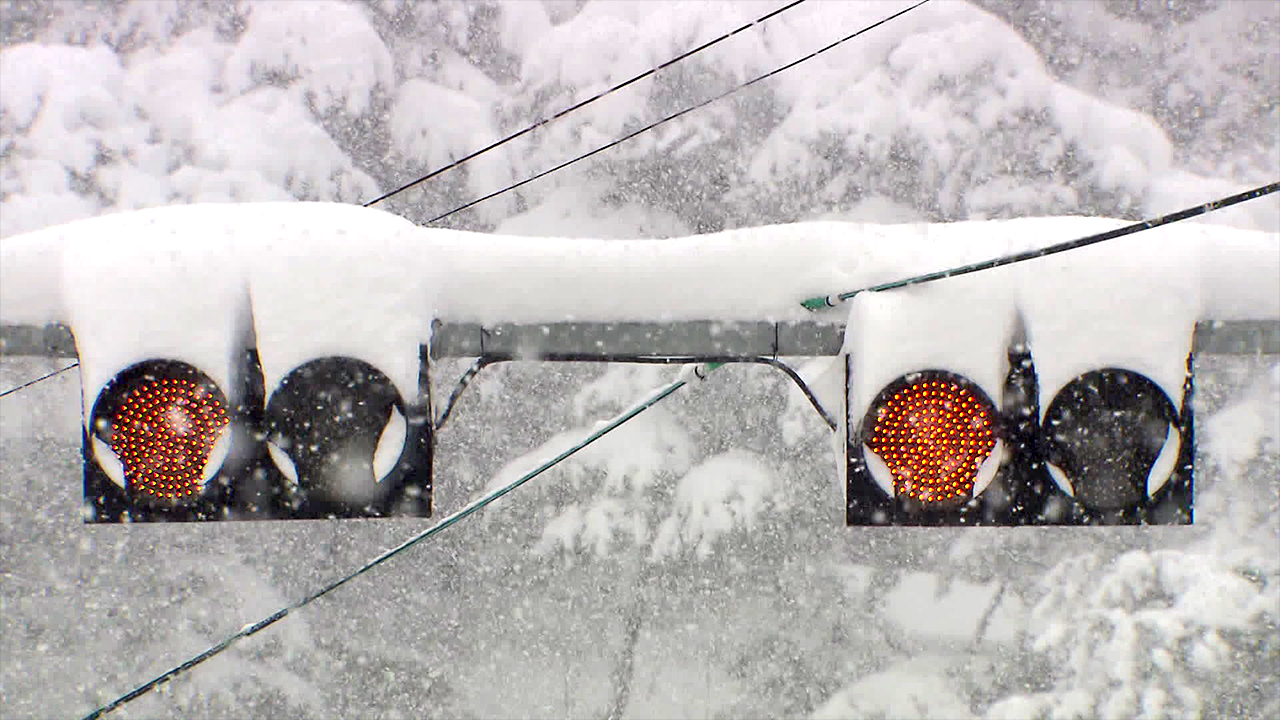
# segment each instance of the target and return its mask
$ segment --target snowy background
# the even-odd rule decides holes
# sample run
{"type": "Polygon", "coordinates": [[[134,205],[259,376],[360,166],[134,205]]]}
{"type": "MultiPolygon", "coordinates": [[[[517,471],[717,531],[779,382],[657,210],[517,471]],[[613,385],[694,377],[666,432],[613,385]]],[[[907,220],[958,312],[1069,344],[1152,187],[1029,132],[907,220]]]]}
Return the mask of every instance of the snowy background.
{"type": "MultiPolygon", "coordinates": [[[[926,530],[846,528],[829,433],[805,402],[768,368],[732,367],[641,417],[627,431],[477,518],[321,601],[128,708],[128,717],[909,717],[1280,716],[1280,368],[1274,356],[1199,359],[1197,525],[1192,528],[926,530]]],[[[662,237],[816,219],[891,223],[1053,215],[1144,217],[1275,180],[1280,153],[1280,5],[1264,2],[934,2],[837,50],[553,176],[448,218],[444,226],[535,237],[662,237]]],[[[0,237],[121,210],[177,203],[292,199],[362,202],[769,11],[775,3],[533,2],[18,2],[0,2],[0,237]]],[[[80,526],[79,379],[72,373],[0,401],[0,715],[39,718],[81,714],[421,529],[428,521],[246,523],[122,528],[80,526]]],[[[419,223],[796,58],[902,7],[899,2],[812,2],[381,205],[419,223]]],[[[667,377],[660,368],[511,364],[481,374],[438,442],[437,513],[449,512],[564,433],[610,415],[667,377]]],[[[1280,232],[1280,203],[1271,198],[1206,218],[1240,228],[1280,232]]],[[[58,367],[57,361],[5,359],[0,389],[58,367]]],[[[439,383],[461,374],[459,361],[439,368],[439,383]]]]}

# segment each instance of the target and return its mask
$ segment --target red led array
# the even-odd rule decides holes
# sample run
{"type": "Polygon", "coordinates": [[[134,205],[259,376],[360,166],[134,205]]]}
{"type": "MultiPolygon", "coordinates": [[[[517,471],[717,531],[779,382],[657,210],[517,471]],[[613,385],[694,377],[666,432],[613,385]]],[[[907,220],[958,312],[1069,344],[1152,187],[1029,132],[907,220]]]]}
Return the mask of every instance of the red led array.
{"type": "Polygon", "coordinates": [[[978,468],[995,447],[994,418],[988,404],[979,400],[964,386],[947,380],[920,380],[897,392],[877,410],[875,425],[867,444],[884,462],[894,477],[895,494],[927,503],[939,503],[968,497],[972,492],[978,468]]]}
{"type": "Polygon", "coordinates": [[[150,379],[132,390],[125,399],[114,420],[111,447],[123,464],[128,485],[134,490],[162,502],[175,503],[199,493],[202,487],[203,472],[215,442],[229,421],[223,404],[208,389],[188,379],[150,379]]]}

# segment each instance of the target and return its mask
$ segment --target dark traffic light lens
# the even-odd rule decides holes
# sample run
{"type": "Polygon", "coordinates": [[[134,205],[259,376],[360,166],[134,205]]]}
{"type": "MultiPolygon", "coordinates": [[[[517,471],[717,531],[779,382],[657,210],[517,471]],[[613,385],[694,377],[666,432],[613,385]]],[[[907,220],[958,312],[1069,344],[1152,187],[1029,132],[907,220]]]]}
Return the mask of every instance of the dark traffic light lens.
{"type": "Polygon", "coordinates": [[[1045,414],[1042,433],[1043,455],[1056,482],[1086,508],[1099,511],[1113,511],[1139,507],[1166,482],[1175,468],[1180,450],[1181,439],[1178,430],[1178,414],[1165,392],[1151,380],[1135,372],[1119,369],[1104,369],[1083,374],[1064,387],[1053,400],[1045,414]]]}
{"type": "Polygon", "coordinates": [[[930,372],[913,374],[887,387],[872,406],[864,423],[864,444],[879,460],[891,476],[895,496],[917,502],[926,507],[953,507],[972,496],[980,468],[995,448],[997,416],[992,403],[967,380],[947,373],[930,372]]]}
{"type": "Polygon", "coordinates": [[[293,511],[306,515],[374,514],[391,500],[400,482],[392,475],[407,447],[407,426],[403,402],[394,384],[386,375],[365,362],[351,358],[331,357],[308,362],[289,373],[276,388],[266,406],[267,445],[272,461],[289,483],[286,495],[293,511]]]}

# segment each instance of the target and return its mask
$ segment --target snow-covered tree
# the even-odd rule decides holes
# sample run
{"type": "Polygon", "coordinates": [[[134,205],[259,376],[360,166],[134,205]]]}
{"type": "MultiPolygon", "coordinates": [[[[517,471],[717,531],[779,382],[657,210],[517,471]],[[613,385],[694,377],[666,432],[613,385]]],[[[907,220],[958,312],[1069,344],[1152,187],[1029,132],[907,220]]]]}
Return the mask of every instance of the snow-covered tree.
{"type": "MultiPolygon", "coordinates": [[[[690,662],[673,650],[698,611],[732,628],[706,657],[707,715],[939,715],[1280,714],[1274,690],[1276,619],[1276,487],[1274,431],[1237,432],[1272,422],[1264,406],[1242,401],[1214,416],[1224,429],[1204,436],[1213,468],[1200,487],[1199,517],[1224,518],[1207,533],[1140,538],[1059,531],[949,535],[908,530],[840,536],[839,448],[800,394],[767,368],[727,368],[529,486],[405,573],[321,618],[243,648],[143,710],[180,715],[247,711],[442,716],[481,715],[488,677],[525,689],[563,683],[528,714],[621,714],[660,694],[657,666],[690,662]],[[980,584],[986,621],[939,653],[896,620],[894,603],[921,587],[947,599],[965,583],[980,584]],[[528,597],[560,591],[575,618],[535,617],[528,597]],[[316,627],[364,630],[362,614],[384,634],[332,639],[316,627]],[[574,650],[519,647],[543,630],[574,650]],[[526,686],[503,674],[503,661],[530,671],[526,686]],[[579,651],[607,669],[573,666],[579,651]]],[[[1276,6],[1266,3],[1006,3],[934,2],[841,47],[555,174],[446,219],[445,226],[532,236],[659,237],[818,218],[887,222],[1056,214],[1138,216],[1183,206],[1272,178],[1278,159],[1276,6]]],[[[775,2],[288,0],[142,0],[89,4],[0,1],[0,237],[87,216],[172,203],[281,200],[366,202],[774,9],[775,2]]],[[[579,155],[811,52],[903,7],[887,2],[807,3],[381,204],[419,223],[579,155]]],[[[671,369],[524,367],[492,367],[474,381],[440,443],[456,462],[438,469],[438,507],[511,477],[662,382],[671,369]]],[[[157,616],[193,647],[313,586],[314,566],[281,562],[265,531],[246,529],[233,551],[180,545],[189,558],[137,586],[128,603],[164,598],[157,616]]],[[[87,566],[77,585],[96,588],[92,549],[57,544],[59,521],[22,504],[3,507],[4,649],[71,657],[83,648],[64,622],[84,609],[45,604],[15,578],[33,566],[87,566]],[[37,540],[59,552],[11,549],[37,540]]],[[[137,654],[63,704],[70,711],[158,666],[173,638],[148,636],[135,621],[80,655],[137,654]]],[[[324,531],[302,528],[284,544],[292,557],[363,561],[361,546],[325,551],[324,531]]],[[[1220,215],[1221,222],[1275,230],[1280,212],[1270,200],[1220,215]]],[[[26,661],[3,664],[0,697],[35,697],[26,661]]],[[[383,532],[343,530],[374,545],[405,534],[394,522],[383,532]]],[[[35,431],[5,411],[6,443],[35,431]]],[[[840,384],[842,369],[817,362],[805,372],[840,384]]],[[[33,587],[70,592],[71,580],[37,576],[33,587]]],[[[40,477],[6,444],[3,465],[40,477]]],[[[145,543],[116,543],[118,557],[145,543]]]]}
{"type": "Polygon", "coordinates": [[[1006,698],[990,708],[989,717],[1268,717],[1280,710],[1274,679],[1280,671],[1280,565],[1273,550],[1280,522],[1280,479],[1274,459],[1280,436],[1280,368],[1272,367],[1269,378],[1265,374],[1206,421],[1203,443],[1208,458],[1199,485],[1198,522],[1208,526],[1193,543],[1180,544],[1172,533],[1161,532],[1154,538],[1135,538],[1134,544],[1156,546],[1087,551],[1063,558],[1039,583],[1038,600],[1028,619],[1028,640],[1054,686],[1043,692],[1006,698]]]}

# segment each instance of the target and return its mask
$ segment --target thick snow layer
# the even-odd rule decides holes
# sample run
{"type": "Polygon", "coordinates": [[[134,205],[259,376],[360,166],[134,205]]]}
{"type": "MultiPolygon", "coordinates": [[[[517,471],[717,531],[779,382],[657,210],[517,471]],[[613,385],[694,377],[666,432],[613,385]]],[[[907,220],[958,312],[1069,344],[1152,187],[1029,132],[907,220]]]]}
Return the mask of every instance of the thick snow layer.
{"type": "MultiPolygon", "coordinates": [[[[501,322],[845,319],[841,312],[809,314],[799,301],[1083,236],[1121,225],[1108,219],[1046,218],[933,225],[793,224],[663,240],[537,239],[422,228],[382,211],[322,202],[175,206],[93,218],[5,239],[0,245],[0,323],[68,322],[75,332],[86,374],[86,399],[128,363],[151,356],[191,361],[221,382],[228,380],[231,352],[247,336],[243,321],[251,316],[269,387],[308,358],[340,354],[360,358],[389,374],[408,400],[415,384],[418,344],[429,340],[432,322],[501,322]]],[[[1184,222],[1052,257],[910,289],[860,296],[850,303],[847,343],[858,369],[854,412],[894,375],[928,366],[963,372],[997,398],[1005,345],[1019,317],[1033,346],[1046,397],[1082,370],[1120,364],[1148,374],[1176,400],[1194,322],[1198,319],[1280,318],[1280,236],[1184,222]]]]}
{"type": "Polygon", "coordinates": [[[961,658],[938,655],[921,655],[877,673],[865,677],[847,686],[816,709],[812,716],[816,720],[834,720],[857,717],[875,717],[894,718],[929,717],[962,719],[975,717],[953,678],[955,666],[961,658]]]}
{"type": "MultiPolygon", "coordinates": [[[[1143,373],[1159,385],[1178,407],[1195,323],[1203,308],[1199,261],[1202,249],[1192,244],[1180,244],[1153,232],[1123,240],[1125,253],[1100,244],[1047,258],[1022,266],[1018,305],[1025,317],[1029,342],[1034,351],[1042,413],[1061,388],[1083,372],[1117,366],[1143,373]]],[[[1280,284],[1280,274],[1273,279],[1271,292],[1274,296],[1280,284]]],[[[1280,247],[1273,247],[1273,252],[1280,256],[1280,247]]]]}
{"type": "MultiPolygon", "coordinates": [[[[979,385],[998,404],[1007,365],[1006,351],[1015,326],[1017,287],[1009,278],[1015,265],[982,274],[972,274],[937,284],[855,296],[849,304],[845,351],[851,355],[850,408],[867,408],[881,389],[905,372],[939,368],[962,375],[979,385]]],[[[861,417],[862,409],[852,416],[861,417]]]]}
{"type": "Polygon", "coordinates": [[[416,398],[420,346],[429,336],[432,314],[429,293],[435,274],[431,261],[413,241],[414,225],[393,216],[381,213],[355,228],[343,220],[354,211],[350,206],[330,205],[318,208],[330,222],[308,227],[306,244],[288,241],[288,227],[277,223],[263,243],[255,243],[241,253],[253,308],[253,321],[266,389],[275,387],[290,371],[315,358],[339,356],[358,358],[381,370],[395,383],[403,399],[411,403],[416,398]]]}
{"type": "Polygon", "coordinates": [[[155,231],[137,231],[129,242],[110,242],[94,232],[67,236],[64,259],[60,280],[67,314],[61,318],[74,329],[80,363],[86,423],[99,391],[118,372],[138,362],[155,358],[182,360],[202,370],[225,391],[231,387],[236,362],[235,341],[246,337],[249,304],[238,255],[220,246],[221,229],[204,222],[185,226],[156,224],[155,231]]]}

